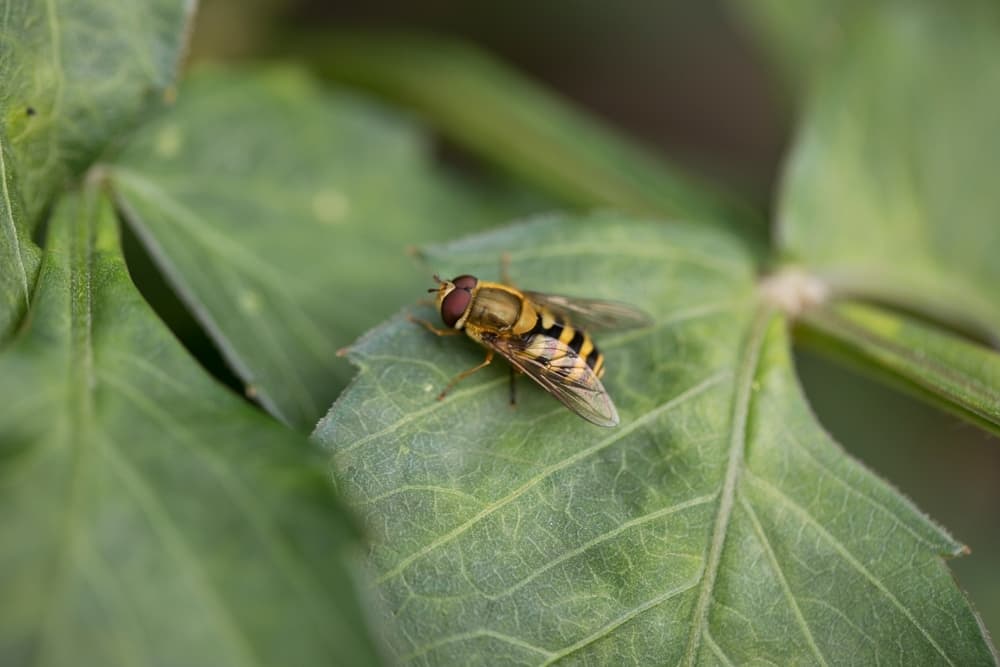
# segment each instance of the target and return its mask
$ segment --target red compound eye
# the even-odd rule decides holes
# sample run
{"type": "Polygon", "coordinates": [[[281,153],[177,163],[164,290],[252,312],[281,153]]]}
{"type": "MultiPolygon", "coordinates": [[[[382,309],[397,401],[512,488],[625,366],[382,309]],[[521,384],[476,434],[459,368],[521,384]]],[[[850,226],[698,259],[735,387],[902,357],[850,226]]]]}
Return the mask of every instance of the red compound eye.
{"type": "Polygon", "coordinates": [[[453,279],[451,282],[458,288],[466,290],[472,290],[479,281],[476,277],[469,275],[463,275],[453,279]]]}
{"type": "Polygon", "coordinates": [[[450,327],[454,327],[456,323],[462,316],[465,312],[472,298],[471,292],[464,288],[456,288],[445,297],[441,304],[441,316],[444,323],[450,327]]]}

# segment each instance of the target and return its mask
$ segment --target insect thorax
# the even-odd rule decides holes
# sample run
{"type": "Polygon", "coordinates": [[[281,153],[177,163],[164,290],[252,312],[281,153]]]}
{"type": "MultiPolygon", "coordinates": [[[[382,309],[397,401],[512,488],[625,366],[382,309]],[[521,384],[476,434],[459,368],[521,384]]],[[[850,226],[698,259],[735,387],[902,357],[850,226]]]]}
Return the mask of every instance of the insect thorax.
{"type": "MultiPolygon", "coordinates": [[[[516,330],[522,315],[530,315],[524,310],[531,308],[519,294],[503,289],[483,286],[477,291],[468,316],[467,323],[476,326],[497,331],[507,331],[516,330]]],[[[530,317],[533,325],[534,316],[531,312],[530,317]]]]}

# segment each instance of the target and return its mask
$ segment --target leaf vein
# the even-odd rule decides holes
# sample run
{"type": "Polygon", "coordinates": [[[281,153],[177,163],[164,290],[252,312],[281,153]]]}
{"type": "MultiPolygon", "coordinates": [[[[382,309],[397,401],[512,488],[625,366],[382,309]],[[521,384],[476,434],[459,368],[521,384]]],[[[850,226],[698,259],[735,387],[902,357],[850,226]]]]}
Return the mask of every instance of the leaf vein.
{"type": "Polygon", "coordinates": [[[750,520],[754,530],[772,568],[806,641],[817,660],[824,666],[828,664],[817,644],[810,628],[798,604],[786,578],[768,537],[751,504],[742,494],[740,501],[750,520]]]}
{"type": "MultiPolygon", "coordinates": [[[[715,494],[708,494],[663,508],[629,520],[613,530],[604,533],[549,561],[542,567],[504,591],[493,595],[485,595],[485,599],[496,600],[511,594],[539,576],[562,563],[595,547],[619,535],[627,530],[678,512],[703,505],[715,499],[715,494]]],[[[679,557],[696,557],[686,554],[672,554],[679,557]]]]}
{"type": "Polygon", "coordinates": [[[720,494],[719,505],[710,543],[707,549],[705,570],[700,593],[692,621],[690,634],[683,661],[690,666],[694,664],[704,629],[707,625],[712,596],[733,507],[737,483],[742,471],[746,441],[746,426],[752,395],[752,386],[771,313],[770,309],[760,309],[748,334],[735,385],[731,429],[731,441],[725,474],[720,494]]]}
{"type": "Polygon", "coordinates": [[[648,600],[639,606],[623,614],[587,637],[555,654],[544,663],[545,666],[553,664],[572,654],[581,650],[606,636],[621,626],[645,612],[675,597],[695,588],[701,580],[701,574],[699,576],[679,586],[669,590],[648,600]]]}
{"type": "Polygon", "coordinates": [[[735,667],[735,665],[713,638],[707,628],[705,628],[703,637],[707,645],[714,655],[722,662],[725,667],[735,667]]]}
{"type": "MultiPolygon", "coordinates": [[[[321,604],[316,604],[316,591],[323,589],[318,581],[308,582],[300,575],[301,569],[295,567],[292,556],[285,547],[280,537],[267,522],[262,520],[263,514],[252,502],[254,496],[236,476],[232,474],[226,462],[220,459],[212,448],[201,447],[198,439],[188,430],[155,404],[147,399],[140,391],[125,381],[108,374],[102,374],[102,379],[120,392],[123,397],[171,432],[179,443],[207,463],[205,467],[218,480],[219,486],[239,509],[253,529],[261,543],[273,558],[277,568],[299,592],[303,599],[312,603],[315,613],[308,615],[318,622],[323,616],[321,604]]],[[[328,637],[327,633],[321,631],[317,636],[328,637]]]]}
{"type": "Polygon", "coordinates": [[[847,616],[844,612],[828,602],[820,598],[810,597],[801,597],[802,601],[823,606],[829,611],[835,614],[860,635],[876,650],[876,663],[878,659],[877,656],[878,646],[877,642],[867,633],[847,616]]]}
{"type": "Polygon", "coordinates": [[[21,249],[21,245],[13,215],[14,209],[7,179],[6,164],[4,156],[4,146],[0,143],[0,185],[2,185],[4,202],[8,215],[4,217],[9,227],[9,231],[16,256],[21,286],[24,293],[24,300],[26,308],[30,306],[30,293],[26,268],[21,249]]]}
{"type": "MultiPolygon", "coordinates": [[[[369,434],[334,452],[333,457],[335,462],[339,462],[347,454],[372,441],[389,434],[425,416],[456,402],[461,397],[474,396],[489,388],[508,381],[506,377],[487,381],[468,390],[460,390],[453,393],[448,401],[436,401],[420,409],[409,412],[395,422],[373,433],[369,434]]],[[[652,326],[610,337],[602,344],[602,349],[608,350],[683,322],[724,312],[727,307],[733,306],[734,302],[726,301],[725,302],[705,304],[676,313],[674,317],[657,323],[652,326]]]]}
{"type": "Polygon", "coordinates": [[[477,504],[481,505],[482,501],[473,495],[460,490],[431,484],[407,484],[381,494],[360,500],[359,503],[361,506],[374,504],[391,497],[405,493],[412,492],[426,492],[435,494],[448,495],[471,501],[477,504]]]}
{"type": "MultiPolygon", "coordinates": [[[[295,319],[311,350],[319,359],[334,358],[335,352],[329,338],[321,333],[311,316],[295,305],[300,302],[282,289],[288,278],[266,264],[263,260],[226,237],[212,232],[210,224],[206,223],[195,213],[176,201],[155,184],[134,173],[115,168],[114,176],[157,203],[161,208],[172,212],[172,219],[188,230],[192,239],[210,247],[252,276],[264,274],[268,288],[283,296],[288,315],[295,319]]],[[[132,227],[186,305],[190,307],[214,340],[219,341],[222,353],[240,377],[251,385],[255,384],[255,374],[242,358],[240,351],[235,348],[211,311],[181,277],[173,259],[163,252],[159,242],[139,215],[130,206],[124,195],[119,194],[116,199],[132,227]]],[[[272,355],[285,362],[274,365],[285,381],[285,389],[294,394],[294,400],[304,414],[315,418],[318,408],[301,370],[289,361],[287,352],[274,333],[271,318],[252,317],[240,309],[230,310],[231,317],[245,320],[246,326],[260,332],[258,339],[266,344],[272,355]]],[[[258,397],[267,410],[287,422],[291,420],[271,397],[265,387],[258,387],[258,397]]],[[[188,272],[196,271],[204,275],[198,262],[188,262],[188,272]]],[[[236,284],[244,280],[239,273],[233,272],[236,284]]],[[[215,268],[222,272],[228,267],[219,262],[215,268]]],[[[218,280],[207,277],[202,282],[216,284],[218,280]]]]}
{"type": "Polygon", "coordinates": [[[339,461],[346,455],[371,441],[378,439],[428,415],[445,408],[451,408],[462,398],[474,396],[500,384],[510,381],[506,377],[483,382],[468,389],[457,390],[451,394],[448,400],[437,400],[420,409],[409,412],[392,424],[386,427],[361,438],[350,445],[334,452],[334,461],[339,461]]]}
{"type": "Polygon", "coordinates": [[[511,636],[488,629],[482,629],[473,631],[460,633],[443,638],[419,648],[401,658],[401,663],[407,663],[440,647],[453,643],[487,637],[499,640],[540,654],[544,656],[551,656],[552,652],[511,636]]]}
{"type": "Polygon", "coordinates": [[[931,635],[889,589],[855,557],[837,538],[826,530],[807,510],[796,503],[776,487],[759,477],[747,471],[746,476],[749,481],[771,495],[784,505],[811,527],[832,546],[837,553],[854,569],[864,577],[895,607],[901,612],[904,616],[949,665],[956,665],[931,635]]]}
{"type": "Polygon", "coordinates": [[[152,659],[139,639],[143,634],[135,612],[120,593],[121,585],[114,575],[114,570],[93,544],[91,547],[93,564],[88,567],[82,563],[81,571],[85,579],[89,579],[94,596],[102,600],[110,621],[108,626],[123,658],[123,664],[142,665],[153,663],[152,659]]]}
{"type": "Polygon", "coordinates": [[[621,427],[612,435],[592,446],[547,467],[509,494],[493,502],[468,520],[402,559],[392,568],[377,579],[376,583],[381,584],[399,575],[412,563],[438,548],[452,541],[495,512],[521,496],[529,490],[555,473],[608,447],[619,441],[644,424],[665,412],[704,392],[730,375],[730,370],[723,370],[710,376],[696,385],[679,394],[626,425],[621,427]]]}
{"type": "Polygon", "coordinates": [[[197,581],[204,585],[193,587],[215,612],[221,633],[240,657],[249,664],[262,665],[253,649],[250,640],[232,615],[231,611],[224,603],[215,583],[191,552],[180,531],[159,499],[131,463],[119,455],[119,445],[106,433],[107,447],[103,448],[108,461],[118,474],[149,522],[150,527],[158,534],[167,549],[197,581]]]}
{"type": "Polygon", "coordinates": [[[795,447],[795,451],[804,454],[812,463],[823,471],[831,479],[853,495],[859,498],[874,509],[882,513],[906,532],[926,546],[936,551],[940,549],[941,545],[930,540],[917,532],[906,523],[893,511],[877,500],[872,498],[838,475],[827,465],[818,459],[815,454],[802,444],[779,419],[775,423],[781,424],[782,431],[795,447]]]}

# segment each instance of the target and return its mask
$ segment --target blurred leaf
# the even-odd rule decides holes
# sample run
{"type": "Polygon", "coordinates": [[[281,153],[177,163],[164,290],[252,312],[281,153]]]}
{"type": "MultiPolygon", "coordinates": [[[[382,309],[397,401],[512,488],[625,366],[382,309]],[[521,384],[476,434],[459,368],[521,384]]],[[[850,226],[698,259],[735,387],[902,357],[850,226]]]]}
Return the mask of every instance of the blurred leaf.
{"type": "Polygon", "coordinates": [[[210,0],[199,2],[197,19],[194,23],[185,64],[259,58],[263,44],[268,42],[273,31],[283,23],[282,19],[294,5],[287,0],[210,0]]]}
{"type": "Polygon", "coordinates": [[[833,70],[825,74],[805,115],[803,127],[792,153],[780,198],[779,241],[783,251],[806,264],[842,292],[860,294],[1000,335],[1000,267],[996,250],[1000,245],[1000,190],[995,186],[1000,165],[1000,67],[1000,5],[969,2],[952,5],[919,2],[874,4],[854,26],[833,70]]]}
{"type": "Polygon", "coordinates": [[[1000,355],[988,348],[961,340],[954,335],[904,316],[866,305],[851,303],[807,312],[800,321],[805,339],[842,356],[870,371],[881,369],[891,379],[924,397],[996,433],[1000,433],[1000,355]]]}
{"type": "Polygon", "coordinates": [[[416,128],[385,108],[343,92],[324,92],[296,69],[274,69],[262,71],[202,70],[185,83],[177,107],[144,129],[113,168],[112,180],[125,214],[167,276],[220,345],[225,356],[265,406],[282,420],[308,431],[354,374],[348,363],[337,359],[337,350],[430,285],[431,277],[406,256],[408,246],[429,239],[445,239],[513,216],[534,202],[505,190],[485,191],[434,168],[426,141],[416,128]]]}
{"type": "Polygon", "coordinates": [[[741,228],[748,237],[762,238],[764,229],[758,217],[742,204],[731,200],[619,135],[613,130],[471,46],[446,39],[406,34],[374,35],[326,34],[312,41],[297,38],[291,47],[306,53],[326,75],[368,87],[419,110],[445,136],[483,158],[497,164],[566,201],[582,207],[612,207],[642,215],[697,219],[703,222],[721,221],[741,228]]]}
{"type": "Polygon", "coordinates": [[[760,305],[754,293],[754,262],[743,244],[705,226],[648,224],[607,215],[587,219],[557,218],[511,228],[428,251],[433,267],[448,275],[468,271],[487,277],[502,250],[513,254],[513,278],[526,287],[629,300],[656,316],[653,328],[603,336],[598,342],[607,357],[606,385],[618,404],[623,424],[614,430],[596,428],[573,415],[544,393],[523,382],[516,411],[507,407],[507,368],[492,368],[465,382],[441,403],[434,398],[447,379],[483,358],[470,341],[437,338],[400,316],[374,330],[350,350],[361,372],[314,434],[331,452],[340,490],[376,531],[371,556],[383,618],[400,623],[390,640],[398,659],[419,664],[546,664],[565,658],[595,664],[843,664],[981,664],[993,658],[987,638],[939,556],[959,554],[963,548],[900,496],[844,453],[815,422],[793,374],[784,322],[760,305]]]}
{"type": "Polygon", "coordinates": [[[791,3],[784,0],[729,0],[729,4],[735,9],[742,22],[757,34],[759,47],[770,55],[775,65],[792,84],[807,90],[809,82],[823,73],[831,56],[843,47],[855,22],[864,20],[864,11],[885,0],[801,0],[791,3]]]}
{"type": "Polygon", "coordinates": [[[21,319],[30,304],[30,296],[37,272],[39,260],[39,250],[31,240],[15,176],[15,168],[1,121],[0,123],[0,268],[0,338],[0,346],[21,319]]]}
{"type": "Polygon", "coordinates": [[[173,80],[184,41],[187,23],[194,9],[194,0],[131,0],[127,3],[96,0],[5,0],[0,27],[0,125],[5,125],[19,173],[27,218],[33,225],[58,188],[67,180],[79,174],[152,103],[157,101],[173,80]]]}
{"type": "Polygon", "coordinates": [[[372,664],[375,659],[354,594],[353,531],[332,497],[326,477],[307,443],[209,380],[156,319],[131,284],[120,253],[110,201],[90,190],[82,197],[67,197],[55,212],[28,327],[0,356],[0,588],[0,663],[7,665],[183,665],[372,664]]]}

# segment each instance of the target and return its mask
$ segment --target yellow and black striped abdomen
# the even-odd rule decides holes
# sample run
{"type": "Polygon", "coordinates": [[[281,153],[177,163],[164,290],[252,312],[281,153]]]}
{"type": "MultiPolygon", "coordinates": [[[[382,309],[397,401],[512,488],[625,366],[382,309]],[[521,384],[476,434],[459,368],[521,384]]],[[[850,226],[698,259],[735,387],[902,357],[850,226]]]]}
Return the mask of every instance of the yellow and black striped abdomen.
{"type": "Polygon", "coordinates": [[[598,350],[590,336],[585,332],[572,326],[567,322],[561,321],[547,310],[539,309],[538,316],[534,326],[527,334],[528,336],[539,335],[547,336],[558,340],[573,350],[594,372],[599,377],[603,376],[604,366],[604,358],[602,353],[598,350]]]}

